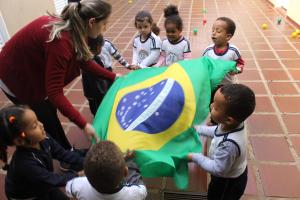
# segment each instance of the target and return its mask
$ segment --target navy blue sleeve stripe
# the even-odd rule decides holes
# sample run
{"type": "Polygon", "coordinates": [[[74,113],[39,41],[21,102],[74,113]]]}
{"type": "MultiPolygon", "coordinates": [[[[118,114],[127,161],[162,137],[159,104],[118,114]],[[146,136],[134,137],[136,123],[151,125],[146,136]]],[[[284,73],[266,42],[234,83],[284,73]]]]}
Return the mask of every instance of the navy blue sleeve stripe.
{"type": "Polygon", "coordinates": [[[202,56],[204,56],[208,51],[213,50],[213,47],[210,47],[208,48],[204,51],[202,56]]]}
{"type": "Polygon", "coordinates": [[[239,51],[235,48],[233,47],[229,47],[229,49],[235,52],[239,59],[240,58],[241,58],[239,51]]]}

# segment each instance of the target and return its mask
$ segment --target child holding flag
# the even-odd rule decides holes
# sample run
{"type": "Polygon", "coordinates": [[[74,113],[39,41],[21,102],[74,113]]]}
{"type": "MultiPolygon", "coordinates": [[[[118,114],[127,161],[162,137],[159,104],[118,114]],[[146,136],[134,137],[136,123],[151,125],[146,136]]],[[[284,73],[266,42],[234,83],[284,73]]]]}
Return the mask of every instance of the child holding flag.
{"type": "Polygon", "coordinates": [[[230,84],[224,86],[217,90],[214,97],[214,101],[211,105],[211,118],[219,124],[215,126],[199,125],[194,127],[200,135],[211,137],[213,137],[209,151],[209,157],[205,156],[201,153],[190,153],[187,157],[189,161],[193,161],[206,171],[211,174],[211,181],[208,188],[208,199],[211,200],[221,199],[228,200],[238,200],[243,195],[247,182],[247,136],[244,129],[244,122],[253,112],[255,108],[255,95],[251,89],[241,84],[230,84]]]}

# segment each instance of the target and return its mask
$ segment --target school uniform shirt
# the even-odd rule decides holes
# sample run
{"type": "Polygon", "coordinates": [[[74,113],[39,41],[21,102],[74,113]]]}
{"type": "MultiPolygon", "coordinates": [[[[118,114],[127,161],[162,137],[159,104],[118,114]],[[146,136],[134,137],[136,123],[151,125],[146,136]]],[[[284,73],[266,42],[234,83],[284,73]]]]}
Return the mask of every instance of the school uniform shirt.
{"type": "Polygon", "coordinates": [[[56,159],[67,163],[79,166],[83,169],[83,158],[76,153],[64,150],[55,140],[50,137],[48,137],[40,143],[41,149],[17,147],[13,155],[7,171],[7,175],[5,179],[5,191],[7,196],[11,198],[18,199],[27,199],[42,196],[46,194],[51,188],[65,186],[68,181],[77,176],[77,174],[69,172],[61,175],[53,172],[53,163],[52,159],[56,159]]]}
{"type": "Polygon", "coordinates": [[[122,187],[118,192],[111,194],[103,194],[94,189],[91,185],[86,177],[79,177],[71,180],[67,183],[66,187],[66,191],[67,195],[71,198],[75,198],[79,200],[133,200],[141,200],[145,199],[147,195],[147,191],[145,186],[143,185],[135,185],[131,184],[131,185],[127,184],[122,187]]]}
{"type": "Polygon", "coordinates": [[[104,44],[99,55],[100,58],[103,63],[105,68],[112,68],[112,66],[113,62],[112,57],[116,60],[123,66],[127,68],[129,67],[129,63],[124,59],[118,50],[109,40],[105,39],[104,44]]]}
{"type": "Polygon", "coordinates": [[[245,170],[247,166],[247,137],[245,132],[243,123],[241,123],[236,129],[229,132],[225,132],[221,130],[221,126],[211,126],[201,125],[196,128],[196,130],[199,134],[204,136],[213,137],[209,151],[208,157],[203,155],[202,153],[192,153],[192,160],[196,163],[202,168],[213,175],[218,177],[229,178],[235,178],[240,176],[245,170]]]}
{"type": "Polygon", "coordinates": [[[190,44],[188,40],[184,37],[182,37],[176,42],[172,42],[167,39],[163,40],[161,50],[161,56],[160,60],[157,65],[160,66],[164,66],[164,65],[168,66],[180,60],[184,60],[190,58],[191,53],[190,44]]]}
{"type": "MultiPolygon", "coordinates": [[[[236,46],[233,45],[228,43],[226,48],[222,50],[219,49],[213,44],[209,46],[204,50],[203,55],[211,58],[216,59],[231,61],[236,61],[237,63],[237,69],[239,72],[240,73],[243,71],[244,63],[239,50],[236,46]]],[[[224,84],[233,83],[235,82],[234,77],[234,76],[227,74],[224,79],[222,83],[224,84]]]]}
{"type": "Polygon", "coordinates": [[[133,53],[132,64],[138,66],[142,68],[150,67],[156,64],[159,58],[161,46],[161,41],[159,37],[152,32],[151,32],[148,37],[144,40],[142,40],[141,35],[136,36],[133,43],[133,53]]]}

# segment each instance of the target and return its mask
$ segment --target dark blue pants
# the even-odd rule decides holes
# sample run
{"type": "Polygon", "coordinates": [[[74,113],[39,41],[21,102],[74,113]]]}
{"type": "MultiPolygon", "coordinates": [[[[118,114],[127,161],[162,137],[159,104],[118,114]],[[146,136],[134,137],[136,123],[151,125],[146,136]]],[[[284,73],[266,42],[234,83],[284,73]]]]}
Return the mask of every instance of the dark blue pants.
{"type": "Polygon", "coordinates": [[[247,179],[247,166],[243,174],[236,178],[224,178],[218,177],[211,175],[211,181],[208,188],[208,200],[239,200],[244,193],[245,187],[246,189],[247,179]]]}

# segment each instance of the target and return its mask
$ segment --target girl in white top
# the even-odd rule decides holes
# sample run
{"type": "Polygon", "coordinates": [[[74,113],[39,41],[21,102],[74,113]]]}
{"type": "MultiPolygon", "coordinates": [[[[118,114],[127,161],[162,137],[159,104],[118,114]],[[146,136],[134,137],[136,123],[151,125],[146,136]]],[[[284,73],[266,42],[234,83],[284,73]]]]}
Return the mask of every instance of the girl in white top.
{"type": "Polygon", "coordinates": [[[158,62],[157,65],[158,66],[170,65],[180,60],[183,60],[188,59],[191,57],[191,53],[190,44],[188,40],[183,36],[182,37],[183,23],[181,17],[179,16],[179,12],[177,6],[173,5],[169,5],[164,9],[165,23],[165,27],[166,31],[167,39],[163,40],[162,44],[160,57],[158,62]]]}
{"type": "Polygon", "coordinates": [[[145,68],[150,67],[156,64],[159,58],[161,46],[161,41],[159,37],[152,32],[152,26],[154,25],[153,20],[150,13],[147,11],[139,11],[135,17],[135,24],[136,28],[139,30],[139,33],[134,40],[133,45],[133,49],[132,68],[134,69],[145,68]]]}

